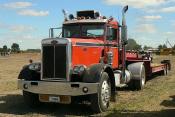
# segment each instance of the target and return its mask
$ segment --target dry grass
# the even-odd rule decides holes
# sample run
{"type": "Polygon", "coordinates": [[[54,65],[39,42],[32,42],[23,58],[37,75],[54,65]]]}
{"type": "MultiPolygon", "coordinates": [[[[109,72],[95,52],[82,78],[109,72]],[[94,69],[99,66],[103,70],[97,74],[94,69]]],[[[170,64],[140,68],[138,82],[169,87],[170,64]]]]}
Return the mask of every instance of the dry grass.
{"type": "Polygon", "coordinates": [[[119,94],[117,103],[113,104],[113,107],[110,112],[107,113],[106,116],[112,116],[116,115],[121,116],[138,117],[147,116],[145,117],[156,116],[160,116],[162,117],[167,116],[171,116],[175,115],[175,74],[174,76],[175,70],[174,71],[175,65],[175,57],[173,56],[155,56],[154,62],[160,63],[161,60],[166,59],[170,59],[172,63],[172,69],[167,76],[154,76],[154,78],[148,81],[147,82],[146,87],[141,91],[129,91],[125,90],[123,91],[119,91],[119,94]]]}
{"type": "Polygon", "coordinates": [[[29,63],[29,59],[33,59],[35,61],[39,61],[40,59],[39,54],[15,54],[17,55],[12,55],[5,57],[1,57],[0,55],[0,85],[1,83],[0,88],[0,92],[9,91],[17,90],[17,86],[16,83],[18,75],[20,71],[24,65],[29,63]]]}
{"type": "Polygon", "coordinates": [[[117,102],[112,104],[112,106],[109,111],[98,115],[94,114],[90,111],[89,107],[82,105],[71,105],[49,104],[45,104],[41,107],[37,109],[32,109],[27,107],[23,101],[22,94],[21,96],[21,91],[17,90],[17,77],[23,65],[28,64],[28,60],[32,58],[35,62],[40,60],[39,54],[18,54],[16,55],[12,55],[8,57],[0,57],[0,116],[30,116],[34,117],[41,116],[67,116],[65,115],[72,116],[109,116],[113,117],[114,116],[126,116],[133,117],[137,116],[140,117],[144,116],[148,117],[153,116],[171,116],[175,115],[175,101],[172,99],[175,99],[175,69],[174,71],[175,65],[175,60],[174,56],[155,56],[155,62],[159,62],[163,59],[170,59],[172,63],[172,71],[166,76],[159,76],[155,77],[147,82],[146,87],[141,91],[131,91],[127,89],[119,89],[117,98],[117,102]]]}

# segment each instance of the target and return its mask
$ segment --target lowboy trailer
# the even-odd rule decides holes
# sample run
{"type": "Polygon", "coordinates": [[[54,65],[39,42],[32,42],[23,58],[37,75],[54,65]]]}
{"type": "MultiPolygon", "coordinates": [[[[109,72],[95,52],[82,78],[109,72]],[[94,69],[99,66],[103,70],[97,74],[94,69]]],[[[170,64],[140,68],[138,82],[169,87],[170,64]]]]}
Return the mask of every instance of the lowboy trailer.
{"type": "Polygon", "coordinates": [[[111,101],[115,101],[116,91],[116,87],[123,85],[127,85],[133,89],[140,90],[144,87],[147,79],[154,73],[158,73],[167,74],[169,64],[166,61],[153,67],[150,59],[141,57],[138,53],[126,51],[125,47],[127,43],[127,28],[125,20],[125,14],[128,9],[128,6],[124,7],[122,13],[123,15],[122,26],[112,17],[108,18],[93,10],[85,11],[78,11],[76,18],[71,13],[67,19],[67,12],[63,11],[65,18],[62,28],[62,37],[54,37],[54,30],[60,28],[51,28],[49,32],[50,36],[49,38],[42,40],[42,51],[41,53],[42,57],[41,62],[33,63],[24,66],[19,75],[18,86],[23,92],[24,99],[29,106],[38,106],[42,102],[51,102],[67,104],[78,102],[76,103],[87,101],[90,103],[92,109],[97,112],[102,112],[107,110],[111,101]]]}

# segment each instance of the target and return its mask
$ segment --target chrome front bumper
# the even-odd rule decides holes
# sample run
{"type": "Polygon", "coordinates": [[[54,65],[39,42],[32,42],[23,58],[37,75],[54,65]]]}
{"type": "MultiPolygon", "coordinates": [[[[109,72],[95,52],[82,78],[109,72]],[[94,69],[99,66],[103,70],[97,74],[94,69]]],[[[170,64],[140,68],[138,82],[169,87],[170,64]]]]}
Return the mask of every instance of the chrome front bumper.
{"type": "Polygon", "coordinates": [[[74,82],[57,82],[41,81],[32,81],[18,80],[18,88],[22,90],[38,94],[43,94],[60,95],[77,96],[91,94],[97,93],[98,88],[99,84],[100,83],[90,83],[74,82]],[[86,93],[85,91],[84,93],[83,88],[87,88],[88,90],[86,93]]]}

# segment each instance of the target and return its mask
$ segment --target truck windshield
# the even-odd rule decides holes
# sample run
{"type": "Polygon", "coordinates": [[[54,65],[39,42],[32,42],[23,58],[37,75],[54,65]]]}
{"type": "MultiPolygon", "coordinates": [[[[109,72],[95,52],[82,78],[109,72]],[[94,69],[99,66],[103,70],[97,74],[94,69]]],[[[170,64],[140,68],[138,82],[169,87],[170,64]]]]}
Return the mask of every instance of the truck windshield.
{"type": "Polygon", "coordinates": [[[76,24],[72,25],[68,24],[70,25],[64,25],[63,28],[63,37],[69,38],[73,37],[74,38],[81,38],[96,37],[102,37],[104,34],[104,24],[76,24]]]}

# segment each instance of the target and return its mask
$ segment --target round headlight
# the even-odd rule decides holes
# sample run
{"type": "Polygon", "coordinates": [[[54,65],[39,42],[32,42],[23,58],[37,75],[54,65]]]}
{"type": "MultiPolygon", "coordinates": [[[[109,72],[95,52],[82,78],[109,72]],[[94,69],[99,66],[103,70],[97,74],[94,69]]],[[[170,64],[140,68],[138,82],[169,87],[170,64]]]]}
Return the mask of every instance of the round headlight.
{"type": "Polygon", "coordinates": [[[86,67],[84,65],[80,65],[78,66],[74,66],[73,71],[74,73],[79,74],[83,73],[85,71],[86,67]]]}
{"type": "Polygon", "coordinates": [[[34,64],[30,64],[32,65],[29,65],[29,69],[32,70],[34,70],[35,67],[34,64]]]}
{"type": "Polygon", "coordinates": [[[39,68],[39,64],[35,64],[34,67],[34,69],[38,70],[39,68]]]}
{"type": "Polygon", "coordinates": [[[30,70],[36,70],[36,71],[40,70],[40,64],[34,63],[32,64],[30,64],[29,67],[30,70]]]}
{"type": "Polygon", "coordinates": [[[75,66],[73,69],[73,72],[78,73],[79,71],[79,66],[75,66]]]}
{"type": "Polygon", "coordinates": [[[80,66],[79,69],[80,73],[81,72],[85,71],[85,67],[84,66],[80,66]]]}

